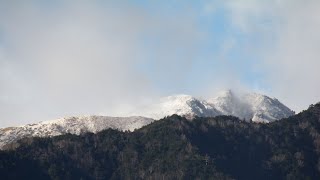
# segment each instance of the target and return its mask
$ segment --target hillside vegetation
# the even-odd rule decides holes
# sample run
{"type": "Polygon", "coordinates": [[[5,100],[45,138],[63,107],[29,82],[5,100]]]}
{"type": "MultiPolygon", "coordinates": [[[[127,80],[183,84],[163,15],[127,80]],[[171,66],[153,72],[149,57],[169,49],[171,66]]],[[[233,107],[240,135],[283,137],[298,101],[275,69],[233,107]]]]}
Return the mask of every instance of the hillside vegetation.
{"type": "Polygon", "coordinates": [[[316,104],[299,114],[289,118],[267,124],[244,122],[235,117],[227,116],[221,116],[213,118],[196,118],[192,121],[176,115],[162,119],[133,132],[124,132],[108,129],[96,134],[90,133],[82,134],[78,136],[69,134],[50,138],[32,138],[24,139],[7,147],[8,150],[0,152],[0,179],[131,179],[291,179],[320,179],[320,104],[316,104]]]}

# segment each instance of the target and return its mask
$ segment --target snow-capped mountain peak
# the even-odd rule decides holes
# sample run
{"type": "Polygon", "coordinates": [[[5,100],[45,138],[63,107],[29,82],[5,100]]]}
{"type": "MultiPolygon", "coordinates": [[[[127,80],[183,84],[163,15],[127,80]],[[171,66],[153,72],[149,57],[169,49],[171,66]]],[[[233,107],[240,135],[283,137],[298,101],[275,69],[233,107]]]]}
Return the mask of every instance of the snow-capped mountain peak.
{"type": "Polygon", "coordinates": [[[161,99],[160,102],[142,108],[132,114],[135,115],[139,115],[148,117],[158,119],[175,114],[188,117],[200,116],[201,117],[211,117],[219,115],[230,115],[235,116],[248,121],[251,120],[257,122],[271,122],[280,119],[285,118],[294,114],[295,113],[276,99],[261,94],[255,93],[247,93],[237,94],[230,90],[226,90],[218,93],[216,97],[205,100],[196,98],[189,95],[181,95],[169,96],[161,99]]]}
{"type": "Polygon", "coordinates": [[[245,93],[238,95],[229,90],[218,94],[220,95],[216,97],[208,100],[208,102],[224,115],[231,115],[247,120],[251,120],[255,122],[270,122],[284,118],[294,115],[294,112],[280,102],[275,98],[271,98],[265,95],[260,94],[256,93],[245,93]]]}
{"type": "Polygon", "coordinates": [[[45,121],[35,124],[30,124],[18,127],[0,128],[0,149],[6,145],[25,137],[47,137],[60,135],[68,133],[75,134],[80,134],[83,132],[91,132],[95,133],[109,128],[121,130],[128,130],[132,131],[146,125],[151,123],[156,120],[175,114],[187,117],[187,118],[191,119],[196,116],[203,117],[212,117],[220,115],[231,115],[247,121],[251,120],[255,122],[270,122],[285,118],[294,114],[295,113],[276,99],[261,94],[253,93],[247,93],[239,95],[230,90],[219,92],[216,97],[206,100],[193,97],[189,95],[175,95],[162,98],[156,103],[145,107],[131,114],[131,117],[119,117],[97,116],[88,116],[61,118],[55,120],[45,121]]]}
{"type": "Polygon", "coordinates": [[[208,103],[204,100],[201,100],[196,98],[189,95],[182,95],[184,94],[180,95],[169,96],[167,97],[161,98],[159,102],[142,108],[139,110],[133,113],[133,115],[141,115],[155,119],[160,119],[166,116],[169,116],[175,114],[191,118],[195,116],[207,117],[208,116],[214,116],[218,115],[218,114],[214,108],[208,103]]]}
{"type": "Polygon", "coordinates": [[[267,96],[255,93],[249,93],[251,94],[244,94],[243,98],[246,103],[250,105],[251,111],[253,114],[252,120],[256,122],[270,122],[284,118],[294,115],[294,112],[283,104],[277,99],[275,98],[271,98],[267,96]]]}

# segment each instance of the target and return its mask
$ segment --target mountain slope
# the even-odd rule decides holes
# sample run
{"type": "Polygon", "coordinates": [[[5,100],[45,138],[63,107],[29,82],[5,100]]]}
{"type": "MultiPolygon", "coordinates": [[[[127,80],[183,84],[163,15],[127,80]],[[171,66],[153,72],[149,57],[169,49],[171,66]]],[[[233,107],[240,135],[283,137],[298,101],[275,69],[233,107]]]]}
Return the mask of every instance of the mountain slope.
{"type": "Polygon", "coordinates": [[[140,115],[142,116],[124,117],[90,116],[63,118],[55,120],[41,122],[36,124],[30,124],[23,126],[6,128],[0,129],[0,149],[4,147],[5,145],[16,141],[25,137],[47,137],[60,135],[68,133],[80,135],[80,133],[89,132],[96,133],[108,128],[116,129],[124,131],[128,130],[132,131],[150,123],[161,118],[175,114],[191,119],[197,116],[200,117],[214,117],[220,115],[232,115],[248,121],[251,120],[255,122],[271,122],[288,117],[294,114],[290,109],[285,106],[276,99],[273,99],[266,96],[254,93],[246,94],[239,96],[234,95],[234,93],[230,91],[223,91],[215,98],[207,100],[200,100],[188,95],[179,95],[162,98],[159,103],[151,105],[135,115],[140,115]]]}
{"type": "Polygon", "coordinates": [[[159,103],[152,104],[133,113],[134,114],[138,114],[155,119],[160,119],[166,116],[170,116],[174,114],[175,114],[192,118],[192,117],[196,116],[203,117],[213,117],[219,115],[220,115],[220,113],[214,109],[214,107],[209,104],[204,100],[200,100],[193,97],[189,95],[173,95],[175,96],[170,96],[162,98],[161,98],[159,103]]]}
{"type": "Polygon", "coordinates": [[[66,135],[50,138],[39,138],[25,139],[20,142],[20,147],[13,151],[0,152],[0,176],[4,179],[23,179],[27,177],[46,179],[241,179],[289,179],[320,179],[320,173],[320,103],[299,114],[286,119],[265,124],[261,123],[249,123],[230,116],[220,116],[212,118],[204,118],[198,117],[191,121],[175,115],[148,125],[134,132],[121,132],[109,129],[96,134],[66,135]]]}
{"type": "Polygon", "coordinates": [[[136,116],[134,117],[119,117],[97,116],[83,116],[81,117],[74,117],[64,118],[48,121],[41,122],[36,124],[30,124],[18,127],[12,127],[0,129],[0,149],[4,147],[5,145],[26,137],[48,137],[61,135],[69,133],[78,135],[82,133],[89,132],[96,133],[109,128],[116,129],[123,131],[127,130],[132,131],[148,124],[149,124],[155,120],[148,118],[136,116]]]}
{"type": "Polygon", "coordinates": [[[239,95],[235,95],[232,91],[228,90],[220,93],[216,98],[210,99],[207,101],[220,112],[220,114],[226,115],[230,115],[238,117],[242,119],[251,120],[255,122],[270,122],[284,118],[294,115],[294,112],[280,102],[275,98],[271,98],[267,96],[256,93],[247,93],[239,95]]]}
{"type": "Polygon", "coordinates": [[[294,112],[280,102],[276,98],[271,98],[267,96],[255,93],[248,93],[240,95],[236,95],[230,90],[220,92],[217,97],[206,100],[202,100],[188,95],[179,95],[166,97],[161,99],[159,103],[153,104],[139,110],[132,115],[139,115],[152,118],[154,119],[158,119],[175,114],[191,118],[196,116],[201,117],[213,117],[219,115],[230,115],[235,116],[248,121],[251,120],[255,122],[265,122],[267,123],[294,115],[294,112]]]}

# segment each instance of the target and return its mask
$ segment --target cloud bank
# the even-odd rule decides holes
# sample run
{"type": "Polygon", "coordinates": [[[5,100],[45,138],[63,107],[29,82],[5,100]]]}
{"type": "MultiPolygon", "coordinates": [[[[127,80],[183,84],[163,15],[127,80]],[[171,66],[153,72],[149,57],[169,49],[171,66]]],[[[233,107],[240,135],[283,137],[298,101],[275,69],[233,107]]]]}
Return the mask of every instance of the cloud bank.
{"type": "MultiPolygon", "coordinates": [[[[146,98],[156,96],[157,92],[154,88],[150,79],[146,72],[148,67],[144,67],[151,53],[154,58],[152,66],[155,73],[162,71],[170,61],[177,57],[176,49],[180,47],[187,49],[195,44],[197,33],[192,26],[192,20],[177,21],[168,16],[152,15],[144,9],[126,3],[87,1],[59,1],[49,4],[40,1],[1,1],[0,6],[0,104],[1,126],[23,124],[27,122],[43,120],[72,115],[101,114],[115,115],[119,111],[127,111],[133,106],[146,98]],[[157,42],[156,47],[148,48],[150,39],[157,42]],[[154,40],[150,38],[155,38],[160,40],[154,40]],[[165,60],[159,62],[160,58],[165,60]]],[[[166,73],[173,73],[169,68],[166,73]]]]}
{"type": "Polygon", "coordinates": [[[320,63],[319,59],[320,53],[320,7],[320,2],[315,0],[300,1],[298,0],[285,0],[281,1],[277,0],[264,1],[252,0],[246,1],[229,1],[223,5],[229,12],[229,16],[234,26],[243,32],[252,35],[256,34],[263,45],[253,50],[259,52],[258,60],[260,65],[258,69],[266,74],[262,82],[270,86],[269,93],[280,98],[293,109],[297,111],[307,108],[309,104],[320,101],[320,70],[319,72],[320,63]]]}
{"type": "Polygon", "coordinates": [[[278,98],[290,107],[297,111],[304,109],[310,104],[320,100],[319,66],[320,28],[320,2],[313,0],[302,1],[296,0],[275,0],[263,1],[259,0],[201,1],[194,3],[178,1],[170,2],[158,2],[135,4],[128,1],[76,1],[58,1],[53,2],[41,1],[0,1],[0,127],[22,124],[66,116],[94,114],[117,115],[131,110],[137,105],[147,103],[159,96],[183,93],[201,96],[212,96],[219,90],[229,88],[247,91],[259,91],[278,98]]]}

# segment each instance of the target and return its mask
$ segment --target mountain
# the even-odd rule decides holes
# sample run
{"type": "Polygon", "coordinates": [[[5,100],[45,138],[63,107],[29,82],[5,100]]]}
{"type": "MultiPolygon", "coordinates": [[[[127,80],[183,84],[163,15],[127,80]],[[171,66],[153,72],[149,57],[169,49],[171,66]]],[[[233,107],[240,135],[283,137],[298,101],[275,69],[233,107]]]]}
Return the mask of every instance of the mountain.
{"type": "Polygon", "coordinates": [[[264,122],[266,123],[271,122],[294,115],[295,113],[283,104],[277,99],[268,97],[268,96],[256,93],[248,93],[237,95],[230,90],[226,91],[220,92],[218,96],[214,98],[208,100],[209,105],[210,104],[223,115],[230,115],[238,117],[242,119],[249,120],[251,119],[254,122],[264,122]]]}
{"type": "Polygon", "coordinates": [[[95,134],[91,133],[82,134],[78,136],[69,134],[50,138],[30,138],[19,141],[19,147],[14,150],[0,151],[0,178],[5,179],[56,179],[235,179],[244,180],[259,179],[263,180],[276,179],[320,179],[320,104],[317,104],[298,114],[282,120],[269,123],[250,123],[231,116],[203,117],[196,117],[191,121],[176,115],[157,121],[133,132],[124,132],[108,129],[95,134]]]}
{"type": "Polygon", "coordinates": [[[35,124],[30,124],[18,127],[12,127],[4,128],[0,129],[0,149],[6,145],[26,137],[49,137],[61,135],[69,133],[78,135],[82,133],[89,132],[96,133],[109,128],[124,131],[132,131],[148,124],[154,121],[153,119],[149,118],[136,116],[130,117],[119,117],[97,116],[84,116],[80,117],[72,117],[56,119],[56,120],[45,121],[35,124]]]}
{"type": "Polygon", "coordinates": [[[135,113],[130,117],[89,116],[64,118],[16,127],[0,128],[0,149],[5,148],[6,145],[26,137],[48,137],[62,135],[68,133],[78,135],[82,133],[89,132],[97,133],[108,128],[117,129],[122,131],[138,129],[159,119],[175,114],[192,119],[197,116],[200,117],[213,117],[221,115],[232,115],[248,121],[251,120],[255,122],[271,122],[291,116],[295,113],[281,103],[276,99],[255,93],[244,94],[240,96],[233,93],[232,91],[228,90],[219,93],[217,97],[207,100],[198,99],[189,95],[183,95],[169,96],[161,99],[159,103],[153,104],[141,110],[140,113],[135,113]]]}
{"type": "Polygon", "coordinates": [[[187,117],[192,118],[196,116],[201,117],[212,117],[220,115],[230,115],[235,116],[248,121],[251,120],[255,122],[263,122],[267,123],[294,115],[294,112],[280,102],[275,98],[271,98],[267,96],[255,93],[248,93],[237,95],[230,90],[219,92],[217,97],[206,100],[200,99],[187,95],[183,95],[169,96],[161,99],[160,102],[150,105],[137,111],[132,114],[137,115],[158,119],[175,114],[187,117]]]}
{"type": "Polygon", "coordinates": [[[168,97],[161,98],[159,102],[154,104],[149,105],[140,109],[133,113],[131,114],[135,115],[139,114],[139,115],[152,118],[155,119],[160,119],[166,116],[170,116],[174,114],[175,114],[192,118],[193,117],[197,116],[202,117],[213,117],[219,115],[221,115],[220,112],[216,111],[214,107],[210,104],[204,100],[200,100],[193,97],[189,95],[185,95],[181,94],[181,95],[168,96],[168,97]]]}

